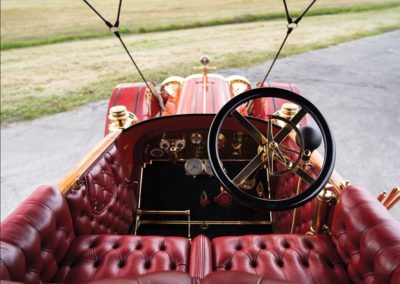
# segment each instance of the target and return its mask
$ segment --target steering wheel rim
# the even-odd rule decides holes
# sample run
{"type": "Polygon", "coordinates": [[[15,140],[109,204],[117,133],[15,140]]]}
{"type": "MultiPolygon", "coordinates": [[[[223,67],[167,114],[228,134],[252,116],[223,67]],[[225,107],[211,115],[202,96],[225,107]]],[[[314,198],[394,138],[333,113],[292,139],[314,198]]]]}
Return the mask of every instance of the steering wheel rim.
{"type": "Polygon", "coordinates": [[[334,168],[336,155],[334,138],[329,126],[321,112],[309,101],[303,97],[295,93],[288,90],[277,88],[256,88],[245,92],[236,96],[226,103],[216,115],[210,127],[207,144],[210,163],[215,175],[227,191],[239,202],[246,206],[260,210],[277,211],[288,210],[302,205],[314,198],[324,187],[328,182],[334,168]],[[274,200],[263,199],[249,194],[235,185],[225,172],[218,151],[218,135],[225,120],[236,108],[247,101],[264,97],[273,97],[283,99],[295,103],[307,112],[315,121],[321,132],[325,147],[324,160],[319,176],[315,180],[306,190],[295,196],[286,199],[274,200]]]}

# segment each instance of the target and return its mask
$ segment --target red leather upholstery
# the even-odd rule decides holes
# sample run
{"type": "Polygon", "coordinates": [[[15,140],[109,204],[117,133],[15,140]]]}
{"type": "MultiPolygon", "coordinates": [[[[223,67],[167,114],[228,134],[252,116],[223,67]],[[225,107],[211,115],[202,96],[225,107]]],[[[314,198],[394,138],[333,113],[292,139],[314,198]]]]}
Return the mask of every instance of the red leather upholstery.
{"type": "MultiPolygon", "coordinates": [[[[304,234],[311,230],[310,229],[316,205],[316,197],[313,200],[296,209],[296,218],[293,233],[304,234]]],[[[299,178],[296,174],[290,173],[279,177],[278,182],[276,187],[276,191],[272,191],[272,197],[275,199],[285,199],[296,195],[297,187],[299,178]]],[[[272,212],[273,227],[275,233],[291,233],[291,227],[294,213],[294,209],[290,210],[284,211],[276,211],[272,212]]],[[[318,177],[319,173],[315,168],[306,165],[305,170],[310,176],[314,178],[318,177]]],[[[294,149],[296,149],[295,142],[290,139],[286,139],[284,142],[287,147],[294,149]]],[[[281,163],[277,162],[274,164],[276,171],[281,171],[287,169],[281,163]]],[[[300,189],[300,193],[310,186],[306,182],[302,181],[300,189]]],[[[284,153],[294,161],[297,159],[297,155],[289,152],[284,153]]]]}
{"type": "Polygon", "coordinates": [[[190,263],[190,275],[195,278],[203,279],[205,276],[213,271],[212,262],[212,252],[211,243],[209,239],[203,235],[200,235],[193,239],[191,248],[190,263]]]}
{"type": "Polygon", "coordinates": [[[332,240],[341,259],[347,266],[348,274],[355,283],[400,283],[400,224],[368,191],[359,185],[348,187],[341,193],[338,204],[335,209],[332,222],[332,240]]]}
{"type": "Polygon", "coordinates": [[[58,282],[72,282],[72,283],[93,281],[93,280],[109,278],[118,278],[136,276],[151,272],[168,270],[175,271],[188,272],[189,268],[189,261],[190,243],[188,239],[177,237],[127,236],[105,235],[98,235],[96,236],[82,236],[76,239],[72,245],[59,270],[55,279],[58,282]]]}
{"type": "Polygon", "coordinates": [[[136,277],[132,277],[115,279],[107,279],[96,281],[91,282],[88,284],[192,284],[203,283],[198,279],[193,279],[188,273],[173,271],[164,271],[160,272],[156,272],[147,274],[136,277]]]}
{"type": "Polygon", "coordinates": [[[212,240],[214,260],[214,270],[219,271],[239,271],[251,273],[263,276],[269,279],[286,280],[293,281],[297,283],[313,283],[318,280],[319,283],[350,283],[346,270],[335,250],[329,237],[322,235],[311,236],[295,235],[247,235],[249,236],[231,237],[222,237],[212,240]]]}
{"type": "Polygon", "coordinates": [[[297,283],[281,280],[276,280],[266,279],[265,277],[248,273],[231,271],[215,272],[208,275],[204,280],[190,276],[189,274],[181,272],[163,271],[165,272],[157,272],[135,277],[115,279],[107,279],[91,282],[88,284],[170,284],[202,284],[219,284],[223,283],[236,284],[244,284],[242,283],[251,284],[282,284],[297,283]]]}
{"type": "Polygon", "coordinates": [[[235,271],[221,271],[219,272],[215,272],[208,275],[204,280],[203,284],[218,284],[222,283],[237,284],[244,284],[242,283],[250,284],[254,283],[255,284],[279,284],[300,283],[298,282],[294,282],[283,280],[279,280],[271,279],[258,275],[247,273],[235,271]]]}
{"type": "Polygon", "coordinates": [[[68,206],[61,193],[57,188],[49,186],[41,186],[36,190],[5,220],[1,223],[1,278],[20,282],[33,283],[50,282],[54,277],[62,260],[66,254],[69,248],[71,243],[75,238],[71,217],[69,213],[68,206]]]}
{"type": "Polygon", "coordinates": [[[133,191],[127,183],[125,179],[129,177],[124,159],[121,156],[115,144],[112,144],[99,158],[97,162],[93,163],[84,175],[85,179],[85,183],[78,190],[68,191],[64,194],[68,202],[74,225],[74,229],[77,236],[91,234],[127,234],[130,227],[133,221],[133,213],[136,209],[136,202],[133,191]]]}

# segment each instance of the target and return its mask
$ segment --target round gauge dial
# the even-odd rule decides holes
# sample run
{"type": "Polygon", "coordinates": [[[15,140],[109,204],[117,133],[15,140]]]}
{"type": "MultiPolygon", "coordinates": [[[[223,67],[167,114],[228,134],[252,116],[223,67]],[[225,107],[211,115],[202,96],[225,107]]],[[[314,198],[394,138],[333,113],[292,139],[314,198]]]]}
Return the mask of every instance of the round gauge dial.
{"type": "Polygon", "coordinates": [[[167,151],[170,147],[170,143],[169,141],[165,139],[161,139],[160,144],[160,148],[164,150],[165,151],[167,151]]]}
{"type": "Polygon", "coordinates": [[[186,161],[185,166],[186,173],[189,175],[195,176],[200,175],[203,171],[203,164],[201,160],[197,158],[193,158],[186,161]]]}
{"type": "Polygon", "coordinates": [[[186,144],[185,140],[183,139],[179,139],[175,141],[175,145],[179,151],[183,150],[185,148],[186,144]]]}
{"type": "Polygon", "coordinates": [[[200,144],[202,141],[202,135],[199,133],[192,133],[191,137],[190,138],[191,142],[196,145],[200,144]]]}
{"type": "Polygon", "coordinates": [[[206,160],[204,166],[206,174],[210,175],[211,176],[215,175],[214,174],[209,160],[206,160]]]}

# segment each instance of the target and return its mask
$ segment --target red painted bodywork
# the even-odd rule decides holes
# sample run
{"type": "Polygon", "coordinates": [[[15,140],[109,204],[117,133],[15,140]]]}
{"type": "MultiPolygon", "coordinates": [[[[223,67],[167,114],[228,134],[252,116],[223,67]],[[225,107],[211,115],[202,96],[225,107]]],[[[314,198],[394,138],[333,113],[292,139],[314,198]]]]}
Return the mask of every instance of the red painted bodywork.
{"type": "MultiPolygon", "coordinates": [[[[110,108],[117,105],[125,105],[129,111],[135,114],[140,121],[144,121],[159,116],[190,114],[216,114],[233,96],[229,89],[229,86],[224,77],[216,74],[210,74],[206,77],[199,74],[187,77],[178,91],[176,97],[170,96],[165,102],[165,108],[162,113],[156,99],[147,92],[147,86],[143,83],[138,83],[120,84],[116,86],[110,98],[106,119],[105,130],[105,135],[107,135],[109,122],[108,116],[110,108]]],[[[255,100],[255,102],[251,116],[267,120],[269,115],[273,115],[287,101],[280,99],[265,98],[255,100]]],[[[300,92],[296,85],[291,83],[265,83],[262,87],[270,87],[281,88],[289,90],[299,94],[300,92]]],[[[243,115],[248,115],[244,106],[238,108],[243,115]]],[[[306,117],[303,118],[302,125],[306,125],[306,117]]]]}

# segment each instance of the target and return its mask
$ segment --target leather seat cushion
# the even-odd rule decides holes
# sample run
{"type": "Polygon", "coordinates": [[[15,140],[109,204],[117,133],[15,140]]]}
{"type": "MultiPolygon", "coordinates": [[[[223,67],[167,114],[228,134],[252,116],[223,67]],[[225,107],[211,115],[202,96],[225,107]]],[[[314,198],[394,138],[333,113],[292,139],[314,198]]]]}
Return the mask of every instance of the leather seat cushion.
{"type": "Polygon", "coordinates": [[[97,235],[88,235],[77,238],[72,244],[55,278],[55,282],[66,282],[81,283],[100,279],[129,277],[141,275],[151,272],[160,271],[173,271],[188,272],[189,267],[190,242],[187,238],[174,237],[139,236],[97,235]]]}
{"type": "Polygon", "coordinates": [[[172,271],[165,271],[163,272],[155,272],[140,276],[134,277],[115,279],[107,279],[91,282],[89,284],[167,284],[171,283],[176,284],[218,284],[222,283],[239,284],[245,283],[250,284],[284,284],[297,283],[281,280],[273,280],[264,278],[264,277],[248,273],[232,271],[226,271],[214,272],[206,276],[205,279],[195,278],[187,273],[172,271]]]}
{"type": "Polygon", "coordinates": [[[347,275],[346,269],[337,254],[329,237],[324,235],[307,236],[301,235],[247,235],[249,236],[229,237],[222,237],[212,240],[214,262],[214,271],[239,271],[251,273],[263,276],[269,279],[284,280],[293,281],[299,283],[313,283],[317,281],[320,283],[351,283],[347,275]]]}

